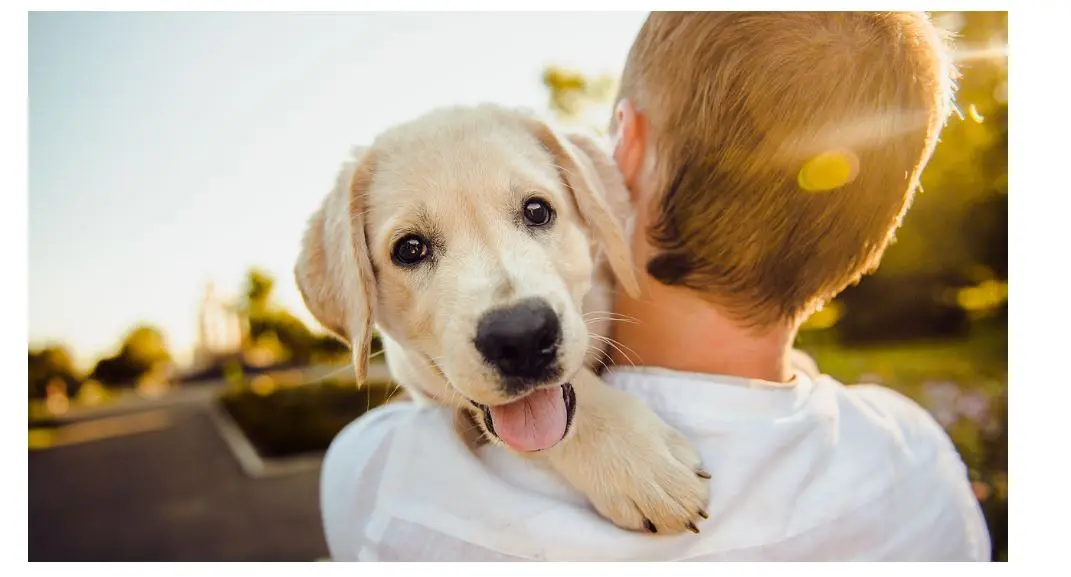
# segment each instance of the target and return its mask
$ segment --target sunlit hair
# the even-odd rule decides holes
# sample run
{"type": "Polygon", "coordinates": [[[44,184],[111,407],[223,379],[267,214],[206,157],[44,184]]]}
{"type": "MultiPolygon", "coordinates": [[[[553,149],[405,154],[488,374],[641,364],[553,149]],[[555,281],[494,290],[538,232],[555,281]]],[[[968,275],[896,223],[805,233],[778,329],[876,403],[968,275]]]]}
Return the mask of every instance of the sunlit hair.
{"type": "Polygon", "coordinates": [[[798,320],[876,267],[913,197],[922,170],[951,111],[955,73],[944,36],[924,14],[856,12],[719,12],[711,13],[654,13],[648,18],[630,52],[618,98],[628,98],[647,118],[660,190],[649,235],[658,252],[647,264],[648,272],[661,283],[694,289],[743,323],[758,328],[786,320],[798,320]]]}

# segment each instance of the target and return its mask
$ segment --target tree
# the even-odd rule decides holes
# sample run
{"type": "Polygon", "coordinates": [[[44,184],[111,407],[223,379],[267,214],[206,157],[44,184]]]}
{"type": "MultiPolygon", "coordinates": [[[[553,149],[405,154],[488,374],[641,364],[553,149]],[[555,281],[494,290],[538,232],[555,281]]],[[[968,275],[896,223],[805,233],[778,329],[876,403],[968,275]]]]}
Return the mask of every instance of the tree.
{"type": "Polygon", "coordinates": [[[614,76],[606,74],[590,77],[577,71],[555,66],[550,66],[544,70],[542,81],[548,92],[550,109],[559,122],[566,124],[579,124],[588,129],[601,133],[611,118],[612,99],[617,87],[617,82],[614,76]]]}
{"type": "Polygon", "coordinates": [[[988,205],[995,198],[1006,203],[1007,185],[1007,62],[999,49],[1007,43],[1007,13],[981,12],[958,12],[954,13],[937,13],[935,17],[957,35],[956,47],[961,75],[956,94],[957,111],[942,131],[940,141],[922,176],[922,188],[896,236],[897,242],[889,249],[877,274],[890,276],[918,272],[931,274],[954,273],[973,281],[980,271],[972,270],[980,263],[978,247],[988,245],[997,231],[974,228],[970,224],[978,205],[988,205]]]}
{"type": "Polygon", "coordinates": [[[80,381],[74,366],[70,352],[65,347],[58,345],[52,345],[36,351],[32,350],[28,351],[28,364],[29,398],[34,399],[42,399],[46,397],[48,385],[55,382],[61,382],[65,385],[67,394],[74,394],[73,387],[80,381]]]}
{"type": "Polygon", "coordinates": [[[132,386],[144,375],[171,363],[171,356],[168,350],[166,340],[161,330],[151,325],[140,325],[131,330],[124,338],[117,354],[98,361],[90,375],[91,378],[112,386],[132,386]]]}
{"type": "Polygon", "coordinates": [[[247,313],[251,316],[261,315],[267,312],[271,305],[271,298],[275,283],[274,278],[267,272],[260,269],[254,268],[248,272],[247,276],[244,303],[247,313]]]}
{"type": "Polygon", "coordinates": [[[254,268],[247,273],[246,287],[241,306],[248,320],[249,328],[248,340],[245,344],[246,351],[258,349],[266,352],[277,361],[286,361],[296,364],[308,364],[320,356],[333,357],[345,353],[347,347],[330,336],[314,334],[301,320],[271,302],[276,280],[266,271],[254,268]]]}
{"type": "Polygon", "coordinates": [[[155,327],[144,325],[137,327],[130,332],[123,342],[120,355],[131,360],[135,364],[148,367],[156,364],[169,362],[171,358],[163,333],[155,327]]]}
{"type": "Polygon", "coordinates": [[[972,316],[999,314],[1007,307],[996,300],[983,310],[966,309],[957,295],[980,286],[1007,282],[1007,62],[1005,54],[1007,39],[1007,13],[997,12],[935,13],[935,19],[957,35],[956,54],[961,74],[956,95],[957,112],[942,131],[941,139],[921,178],[921,189],[876,272],[838,297],[847,311],[838,329],[853,341],[877,334],[912,336],[950,336],[963,333],[972,316]]]}

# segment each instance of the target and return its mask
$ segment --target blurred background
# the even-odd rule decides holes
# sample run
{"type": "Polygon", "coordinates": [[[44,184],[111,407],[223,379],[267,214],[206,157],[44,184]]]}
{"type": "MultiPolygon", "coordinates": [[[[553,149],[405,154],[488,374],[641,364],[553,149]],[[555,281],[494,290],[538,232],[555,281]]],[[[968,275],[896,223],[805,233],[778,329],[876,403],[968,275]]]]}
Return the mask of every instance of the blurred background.
{"type": "MultiPolygon", "coordinates": [[[[345,347],[325,335],[302,305],[291,273],[304,223],[328,191],[350,146],[369,142],[381,130],[441,105],[490,102],[552,113],[562,124],[599,130],[609,121],[617,75],[646,13],[433,13],[332,15],[268,13],[31,13],[29,20],[29,328],[28,343],[29,560],[312,560],[326,557],[318,510],[318,468],[323,451],[342,426],[397,393],[380,361],[372,363],[373,386],[355,389],[345,347]]],[[[880,269],[811,318],[796,343],[843,383],[874,382],[896,388],[922,403],[950,433],[968,466],[994,542],[994,560],[1007,560],[1007,13],[934,12],[936,22],[957,35],[958,107],[922,180],[923,188],[880,269]]]]}

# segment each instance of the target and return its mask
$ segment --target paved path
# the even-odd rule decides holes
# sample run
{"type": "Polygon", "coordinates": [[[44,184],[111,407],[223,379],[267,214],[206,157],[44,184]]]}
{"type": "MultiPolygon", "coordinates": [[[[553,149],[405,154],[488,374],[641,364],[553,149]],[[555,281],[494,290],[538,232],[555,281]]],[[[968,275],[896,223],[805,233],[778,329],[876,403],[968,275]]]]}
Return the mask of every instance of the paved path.
{"type": "Polygon", "coordinates": [[[34,561],[306,561],[326,557],[327,553],[321,530],[318,502],[319,467],[276,476],[251,478],[243,472],[207,411],[219,387],[201,385],[154,400],[133,401],[70,416],[69,422],[85,422],[107,417],[119,427],[124,419],[153,423],[129,434],[29,453],[29,560],[34,561]]]}
{"type": "Polygon", "coordinates": [[[169,426],[154,431],[29,453],[29,560],[69,561],[302,561],[326,556],[318,512],[318,469],[283,476],[255,479],[244,475],[204,410],[196,406],[164,409],[169,426]]]}

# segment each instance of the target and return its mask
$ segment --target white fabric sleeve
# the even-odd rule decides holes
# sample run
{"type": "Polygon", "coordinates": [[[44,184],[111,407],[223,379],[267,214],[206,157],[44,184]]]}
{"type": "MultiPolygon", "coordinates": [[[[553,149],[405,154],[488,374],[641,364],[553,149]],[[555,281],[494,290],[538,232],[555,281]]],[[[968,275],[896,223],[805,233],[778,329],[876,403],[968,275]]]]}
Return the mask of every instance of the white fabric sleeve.
{"type": "Polygon", "coordinates": [[[343,429],[332,442],[323,459],[320,482],[320,504],[324,533],[330,555],[333,561],[357,561],[365,524],[369,518],[386,460],[386,453],[396,426],[418,408],[412,402],[398,402],[373,409],[343,429]]]}

